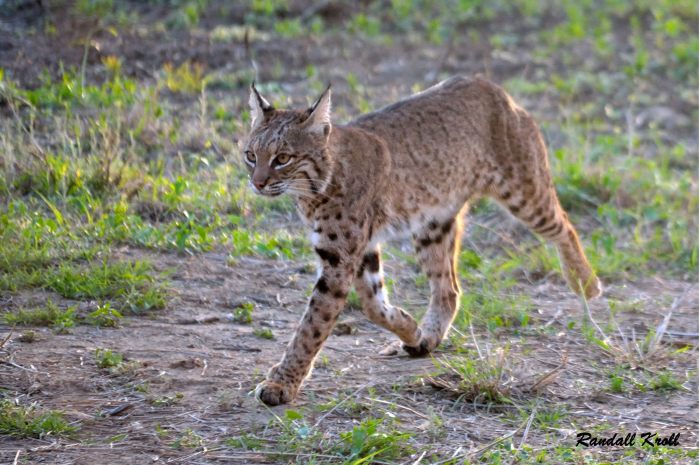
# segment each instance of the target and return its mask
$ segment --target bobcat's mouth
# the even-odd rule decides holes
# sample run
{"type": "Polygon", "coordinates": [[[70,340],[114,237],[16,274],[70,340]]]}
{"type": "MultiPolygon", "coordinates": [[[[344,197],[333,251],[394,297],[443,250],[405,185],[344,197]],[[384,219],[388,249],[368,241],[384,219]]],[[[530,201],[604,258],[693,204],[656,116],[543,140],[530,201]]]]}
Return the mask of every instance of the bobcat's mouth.
{"type": "Polygon", "coordinates": [[[262,195],[270,197],[276,197],[281,195],[285,192],[283,191],[282,191],[266,192],[266,191],[261,193],[262,195]]]}
{"type": "Polygon", "coordinates": [[[287,189],[283,186],[275,186],[277,185],[267,186],[263,187],[263,189],[259,189],[250,183],[251,188],[256,194],[267,197],[276,197],[282,195],[287,189]]]}

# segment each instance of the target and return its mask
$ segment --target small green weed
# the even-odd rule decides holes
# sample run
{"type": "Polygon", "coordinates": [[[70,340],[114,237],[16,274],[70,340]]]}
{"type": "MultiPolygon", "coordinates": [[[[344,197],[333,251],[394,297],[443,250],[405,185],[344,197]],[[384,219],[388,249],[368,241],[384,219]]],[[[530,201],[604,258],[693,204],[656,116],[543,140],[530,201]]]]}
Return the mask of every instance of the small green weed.
{"type": "Polygon", "coordinates": [[[624,378],[616,373],[610,373],[610,391],[616,393],[622,393],[624,390],[624,378]]]}
{"type": "Polygon", "coordinates": [[[371,406],[365,403],[357,401],[353,398],[348,398],[342,399],[339,397],[317,405],[318,411],[327,412],[333,409],[337,412],[341,412],[346,415],[356,417],[362,416],[371,411],[371,406]]]}
{"type": "Polygon", "coordinates": [[[86,319],[89,324],[101,327],[117,327],[123,315],[117,310],[112,308],[110,303],[106,302],[105,304],[99,305],[97,309],[89,314],[86,319]]]}
{"type": "Polygon", "coordinates": [[[280,36],[288,38],[292,38],[300,36],[304,32],[304,28],[301,22],[298,18],[276,21],[274,26],[275,30],[280,36]]]}
{"type": "Polygon", "coordinates": [[[109,349],[103,349],[99,348],[95,350],[95,358],[97,366],[102,369],[111,369],[120,367],[124,361],[124,359],[122,355],[109,349]]]}
{"type": "Polygon", "coordinates": [[[351,24],[351,30],[361,32],[369,37],[377,37],[381,32],[381,23],[378,18],[372,16],[368,16],[363,13],[359,13],[353,17],[351,24]]]}
{"type": "Polygon", "coordinates": [[[201,447],[204,443],[204,439],[198,434],[193,430],[187,427],[179,436],[170,446],[176,449],[191,449],[201,447]]]}
{"type": "Polygon", "coordinates": [[[240,324],[251,324],[253,320],[252,316],[255,306],[254,302],[243,302],[236,307],[233,312],[233,321],[240,324]]]}
{"type": "Polygon", "coordinates": [[[175,28],[182,29],[196,27],[200,20],[201,15],[208,4],[208,0],[191,0],[193,1],[180,2],[179,1],[174,13],[168,22],[169,25],[175,28]]]}
{"type": "Polygon", "coordinates": [[[273,333],[271,329],[267,328],[256,328],[253,332],[254,335],[260,338],[271,340],[275,338],[273,333]]]}

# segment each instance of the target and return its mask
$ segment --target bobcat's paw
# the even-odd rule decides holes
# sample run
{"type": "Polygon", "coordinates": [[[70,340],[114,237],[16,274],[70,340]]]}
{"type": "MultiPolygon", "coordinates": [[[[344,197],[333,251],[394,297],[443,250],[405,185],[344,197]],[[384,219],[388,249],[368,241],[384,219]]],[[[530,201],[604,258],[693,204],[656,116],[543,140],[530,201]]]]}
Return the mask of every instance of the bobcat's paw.
{"type": "Polygon", "coordinates": [[[274,381],[266,380],[257,385],[255,393],[257,399],[270,406],[274,406],[290,402],[294,397],[295,391],[289,387],[274,381]]]}
{"type": "Polygon", "coordinates": [[[587,299],[591,300],[599,297],[602,295],[603,289],[601,281],[595,276],[591,280],[591,282],[587,284],[584,288],[584,293],[587,299]]]}
{"type": "Polygon", "coordinates": [[[389,357],[396,356],[402,348],[402,342],[397,340],[389,344],[379,351],[378,355],[382,357],[389,357]]]}
{"type": "Polygon", "coordinates": [[[409,356],[414,357],[422,357],[428,354],[438,346],[441,341],[436,338],[427,338],[423,337],[425,338],[421,338],[420,343],[416,346],[409,346],[403,343],[403,349],[407,352],[409,356]]]}

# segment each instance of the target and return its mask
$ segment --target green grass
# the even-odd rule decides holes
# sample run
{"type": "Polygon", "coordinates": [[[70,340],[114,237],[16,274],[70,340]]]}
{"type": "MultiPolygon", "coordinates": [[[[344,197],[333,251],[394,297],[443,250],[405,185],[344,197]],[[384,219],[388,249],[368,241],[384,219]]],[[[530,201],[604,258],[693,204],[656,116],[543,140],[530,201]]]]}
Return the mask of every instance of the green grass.
{"type": "Polygon", "coordinates": [[[410,444],[411,434],[400,430],[394,417],[380,418],[366,418],[345,431],[340,432],[331,436],[322,434],[307,418],[302,411],[287,409],[283,415],[274,415],[267,429],[277,437],[274,441],[263,441],[251,432],[224,440],[223,445],[238,449],[263,451],[271,457],[276,457],[276,452],[286,454],[278,456],[283,460],[292,451],[305,456],[313,457],[314,463],[324,464],[339,463],[346,465],[359,465],[365,463],[391,463],[415,451],[410,444]],[[318,457],[314,457],[319,451],[323,451],[318,457]]]}
{"type": "MultiPolygon", "coordinates": [[[[564,465],[575,465],[583,463],[606,464],[639,463],[647,463],[657,465],[664,465],[670,463],[696,463],[698,456],[697,450],[673,447],[646,447],[637,446],[625,449],[619,452],[619,460],[597,459],[592,456],[590,449],[561,444],[555,444],[543,449],[526,445],[519,447],[516,441],[508,440],[486,451],[477,459],[471,463],[487,465],[500,465],[506,463],[539,464],[554,463],[564,465]]],[[[447,464],[454,465],[462,463],[460,460],[444,462],[447,464]]]]}
{"type": "Polygon", "coordinates": [[[373,461],[397,459],[411,452],[407,442],[411,435],[393,430],[381,431],[382,419],[369,418],[364,420],[350,431],[339,433],[343,443],[338,447],[338,452],[344,459],[344,464],[359,464],[373,461]]]}
{"type": "MultiPolygon", "coordinates": [[[[269,228],[276,214],[287,215],[292,209],[290,199],[271,201],[254,197],[246,187],[246,174],[234,160],[221,160],[221,152],[237,152],[228,135],[245,133],[245,101],[234,111],[223,108],[207,90],[209,85],[224,85],[229,78],[208,72],[193,62],[165,66],[154,84],[124,78],[121,58],[108,56],[102,61],[107,80],[99,85],[84,81],[82,70],[66,69],[59,80],[44,75],[40,86],[29,90],[6,77],[0,79],[0,94],[33,130],[56,136],[49,147],[37,147],[16,119],[5,122],[3,146],[12,163],[2,166],[0,191],[5,197],[5,214],[24,208],[26,213],[41,213],[32,226],[50,230],[52,238],[63,243],[54,250],[40,244],[13,248],[19,252],[0,251],[0,263],[26,262],[28,266],[0,280],[4,288],[15,289],[23,282],[34,286],[31,263],[59,262],[75,254],[97,254],[96,248],[122,244],[191,254],[226,246],[234,259],[247,255],[286,259],[310,252],[307,241],[298,234],[269,228]],[[202,100],[186,113],[164,97],[169,93],[202,100]],[[196,134],[182,129],[193,117],[201,123],[196,134]],[[165,167],[169,156],[177,156],[176,166],[165,167]],[[35,156],[16,158],[28,150],[36,151],[35,156]]],[[[565,137],[552,146],[552,164],[560,197],[568,210],[587,220],[583,235],[592,263],[603,277],[625,278],[661,269],[678,276],[697,275],[697,216],[684,213],[697,210],[697,190],[692,167],[683,145],[667,146],[661,127],[638,131],[630,137],[624,130],[624,116],[605,106],[621,83],[632,78],[636,86],[654,79],[649,69],[665,64],[671,78],[680,82],[696,81],[697,41],[690,37],[687,20],[697,14],[697,6],[687,2],[640,6],[641,11],[620,2],[607,2],[601,8],[571,2],[551,7],[549,24],[534,26],[540,39],[533,52],[549,55],[555,63],[567,61],[562,46],[576,44],[591,48],[596,57],[594,65],[528,78],[515,78],[504,85],[518,97],[556,93],[566,105],[558,119],[543,118],[543,128],[562,129],[565,137]],[[612,19],[628,21],[635,53],[630,57],[611,47],[612,19]],[[628,60],[625,73],[595,68],[611,60],[628,60]],[[578,101],[592,90],[598,95],[583,106],[578,101]],[[642,20],[644,10],[652,14],[642,20]]],[[[541,2],[447,2],[441,6],[420,0],[400,0],[388,6],[366,5],[345,20],[345,27],[368,40],[386,40],[396,33],[417,34],[430,43],[443,43],[461,24],[476,24],[505,14],[539,18],[544,12],[541,2]]],[[[252,2],[247,24],[275,24],[277,36],[291,39],[299,34],[296,18],[271,21],[290,12],[286,2],[252,2]]],[[[195,28],[207,2],[179,2],[166,24],[195,28]]],[[[357,75],[347,74],[353,105],[363,111],[372,107],[371,96],[357,75]]],[[[124,8],[107,3],[86,13],[99,18],[103,27],[120,24],[124,8]]],[[[491,42],[506,51],[523,45],[505,32],[491,42]]],[[[281,98],[285,95],[277,82],[266,83],[266,94],[281,98]]],[[[554,267],[550,250],[533,267],[554,267]]],[[[306,68],[311,87],[317,84],[318,70],[306,68]]],[[[625,88],[630,102],[649,97],[625,88]]],[[[8,217],[9,224],[27,221],[26,215],[8,217]]],[[[465,304],[478,305],[479,296],[471,296],[465,304]]],[[[490,295],[499,290],[484,289],[480,294],[490,295]]],[[[316,27],[316,33],[332,33],[316,27]]],[[[509,323],[492,321],[497,326],[509,323]]]]}
{"type": "Polygon", "coordinates": [[[611,392],[621,394],[633,395],[639,393],[654,391],[662,395],[666,395],[680,390],[685,391],[689,391],[683,384],[693,376],[687,374],[685,379],[677,374],[664,368],[651,368],[656,365],[648,364],[647,370],[637,369],[633,369],[628,365],[618,365],[608,374],[610,383],[607,389],[611,392]]]}
{"type": "Polygon", "coordinates": [[[67,421],[62,413],[54,410],[42,412],[38,410],[35,406],[25,406],[17,405],[7,399],[0,399],[0,434],[20,438],[32,438],[41,439],[52,436],[65,437],[71,437],[78,430],[77,426],[73,425],[67,421]]]}
{"type": "Polygon", "coordinates": [[[624,392],[624,378],[616,373],[610,373],[610,391],[616,393],[620,393],[624,392]]]}
{"type": "Polygon", "coordinates": [[[510,390],[505,382],[509,376],[510,370],[508,360],[508,348],[483,354],[470,351],[462,354],[458,357],[443,357],[435,361],[438,371],[434,377],[440,385],[449,390],[463,402],[492,403],[512,403],[510,390]]]}
{"type": "Polygon", "coordinates": [[[648,386],[651,390],[668,391],[672,391],[676,390],[683,389],[683,381],[677,378],[674,374],[667,371],[662,371],[656,375],[649,381],[648,386]]]}
{"type": "Polygon", "coordinates": [[[247,450],[257,450],[262,448],[264,441],[250,434],[245,434],[230,438],[224,440],[223,443],[231,448],[247,450]]]}
{"type": "Polygon", "coordinates": [[[114,264],[104,263],[84,269],[68,265],[60,265],[56,271],[48,278],[46,284],[48,288],[67,298],[76,299],[101,299],[121,296],[132,288],[145,286],[152,271],[150,265],[144,262],[119,262],[114,264]]]}
{"type": "Polygon", "coordinates": [[[567,417],[566,412],[563,407],[554,405],[549,407],[541,407],[536,410],[533,419],[533,425],[541,429],[560,428],[567,417]]]}
{"type": "Polygon", "coordinates": [[[458,270],[462,282],[463,290],[459,306],[460,310],[454,323],[457,328],[463,331],[467,329],[470,323],[484,325],[492,331],[502,328],[520,328],[528,326],[529,318],[530,305],[528,296],[514,291],[514,286],[517,282],[516,274],[521,272],[529,255],[512,253],[507,256],[490,259],[482,256],[475,252],[467,249],[462,251],[459,257],[458,270]]]}
{"type": "Polygon", "coordinates": [[[42,326],[50,326],[57,330],[62,331],[74,326],[76,323],[75,318],[75,307],[73,306],[62,310],[49,299],[44,308],[26,309],[20,309],[15,312],[10,312],[4,313],[3,318],[4,322],[9,325],[42,326]]]}

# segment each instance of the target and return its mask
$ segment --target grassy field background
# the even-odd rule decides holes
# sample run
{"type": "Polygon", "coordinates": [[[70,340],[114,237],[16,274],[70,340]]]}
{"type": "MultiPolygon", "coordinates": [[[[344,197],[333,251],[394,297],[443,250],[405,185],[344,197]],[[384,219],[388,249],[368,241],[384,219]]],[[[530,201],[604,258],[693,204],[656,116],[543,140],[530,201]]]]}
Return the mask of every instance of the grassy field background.
{"type": "MultiPolygon", "coordinates": [[[[255,0],[53,1],[0,0],[0,462],[30,463],[160,463],[572,463],[698,463],[698,5],[692,1],[398,0],[375,2],[255,0]],[[425,88],[450,75],[479,73],[503,85],[540,123],[548,145],[558,194],[581,234],[588,255],[605,284],[606,298],[583,303],[566,290],[555,252],[490,201],[475,202],[468,220],[458,269],[464,293],[453,333],[432,359],[383,358],[375,355],[393,337],[363,320],[354,295],[297,403],[272,409],[257,404],[250,394],[291,336],[313,283],[314,259],[290,198],[267,200],[252,195],[237,144],[249,128],[248,86],[254,78],[263,94],[279,107],[306,105],[331,81],[334,87],[334,121],[340,123],[425,88]],[[680,446],[576,447],[576,434],[585,430],[600,436],[638,432],[681,433],[680,446]]],[[[427,304],[429,289],[407,243],[396,241],[383,251],[392,300],[420,316],[427,304]]]]}

